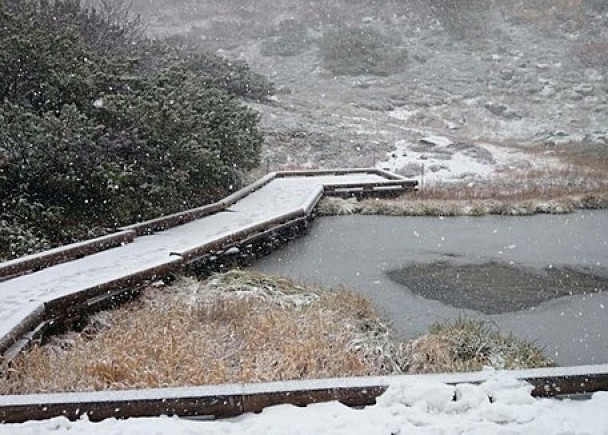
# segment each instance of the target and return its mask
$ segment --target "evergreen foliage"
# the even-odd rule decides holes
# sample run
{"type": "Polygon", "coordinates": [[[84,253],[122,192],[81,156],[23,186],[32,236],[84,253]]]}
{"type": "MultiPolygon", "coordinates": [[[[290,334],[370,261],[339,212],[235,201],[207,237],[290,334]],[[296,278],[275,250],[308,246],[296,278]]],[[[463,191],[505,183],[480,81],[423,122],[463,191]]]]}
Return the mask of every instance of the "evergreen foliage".
{"type": "Polygon", "coordinates": [[[0,0],[0,123],[3,127],[0,132],[0,257],[10,258],[105,232],[121,225],[199,205],[216,199],[238,185],[242,173],[257,166],[262,137],[258,127],[258,115],[238,101],[237,96],[262,98],[272,88],[244,65],[235,66],[214,56],[183,53],[142,38],[136,30],[125,28],[134,21],[118,23],[94,10],[83,9],[77,0],[26,0],[0,0]]]}
{"type": "Polygon", "coordinates": [[[373,75],[384,76],[392,74],[402,69],[407,61],[407,50],[399,46],[400,42],[397,37],[388,37],[369,27],[342,27],[326,31],[318,42],[321,54],[325,68],[337,75],[373,75]]]}

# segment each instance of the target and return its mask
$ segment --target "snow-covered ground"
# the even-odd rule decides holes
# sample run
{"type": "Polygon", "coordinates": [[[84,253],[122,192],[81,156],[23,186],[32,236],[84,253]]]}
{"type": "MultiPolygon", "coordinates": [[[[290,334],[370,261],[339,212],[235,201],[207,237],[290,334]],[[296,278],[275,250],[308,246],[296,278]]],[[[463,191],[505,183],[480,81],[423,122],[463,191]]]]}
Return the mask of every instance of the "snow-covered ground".
{"type": "Polygon", "coordinates": [[[346,434],[350,435],[437,434],[608,434],[608,392],[595,393],[590,400],[533,399],[529,394],[531,386],[504,373],[498,373],[481,385],[463,384],[452,386],[433,380],[401,380],[390,387],[376,405],[360,409],[352,409],[335,402],[312,405],[304,408],[285,405],[271,407],[256,415],[250,414],[228,420],[212,421],[162,417],[156,418],[135,418],[121,421],[110,419],[95,424],[85,419],[72,423],[63,417],[40,422],[0,425],[0,435],[66,434],[77,435],[113,435],[126,434],[135,435],[168,434],[176,435],[205,434],[258,434],[262,435],[283,434],[346,434]]]}
{"type": "Polygon", "coordinates": [[[546,156],[533,156],[519,149],[500,146],[483,142],[467,143],[459,142],[448,137],[436,135],[423,137],[418,143],[407,140],[400,140],[395,143],[395,150],[389,151],[384,160],[375,164],[379,168],[417,178],[424,178],[424,182],[432,182],[477,179],[488,179],[501,174],[523,169],[544,168],[557,168],[560,164],[556,157],[546,156]]]}

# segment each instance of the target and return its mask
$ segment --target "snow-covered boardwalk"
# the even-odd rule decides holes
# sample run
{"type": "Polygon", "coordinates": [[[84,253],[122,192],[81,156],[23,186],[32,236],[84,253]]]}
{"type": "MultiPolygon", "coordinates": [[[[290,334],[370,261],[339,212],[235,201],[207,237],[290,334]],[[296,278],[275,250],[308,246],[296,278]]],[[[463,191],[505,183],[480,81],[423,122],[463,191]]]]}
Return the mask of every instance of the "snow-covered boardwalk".
{"type": "Polygon", "coordinates": [[[185,264],[214,249],[237,242],[266,229],[308,217],[325,190],[411,189],[415,183],[393,175],[374,170],[301,172],[271,174],[260,182],[242,190],[212,206],[217,211],[201,218],[154,233],[155,226],[144,223],[127,229],[132,234],[122,245],[46,268],[35,272],[0,282],[0,355],[12,346],[27,332],[38,326],[41,321],[50,319],[69,308],[72,303],[79,303],[115,290],[127,288],[134,283],[171,271],[177,271],[185,264]]]}

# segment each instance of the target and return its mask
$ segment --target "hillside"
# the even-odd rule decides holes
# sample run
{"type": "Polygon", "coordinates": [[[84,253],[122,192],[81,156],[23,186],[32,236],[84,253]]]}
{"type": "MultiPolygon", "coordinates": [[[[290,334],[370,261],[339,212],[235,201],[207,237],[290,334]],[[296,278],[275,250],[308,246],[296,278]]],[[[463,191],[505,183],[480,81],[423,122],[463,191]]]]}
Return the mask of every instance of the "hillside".
{"type": "Polygon", "coordinates": [[[575,0],[493,1],[450,2],[431,0],[347,2],[342,0],[302,2],[287,0],[275,2],[227,1],[179,1],[172,9],[158,2],[142,1],[153,34],[170,35],[196,47],[246,61],[276,84],[277,96],[271,103],[253,105],[262,112],[262,126],[266,135],[262,161],[272,168],[303,166],[383,166],[414,177],[420,174],[422,163],[435,179],[473,179],[474,175],[542,167],[556,163],[542,153],[559,154],[565,149],[588,156],[606,156],[608,97],[604,79],[608,62],[607,16],[604,2],[575,0]],[[420,144],[420,138],[439,135],[449,137],[455,145],[446,149],[420,144]],[[524,152],[535,151],[533,157],[519,151],[523,145],[524,152]]]}

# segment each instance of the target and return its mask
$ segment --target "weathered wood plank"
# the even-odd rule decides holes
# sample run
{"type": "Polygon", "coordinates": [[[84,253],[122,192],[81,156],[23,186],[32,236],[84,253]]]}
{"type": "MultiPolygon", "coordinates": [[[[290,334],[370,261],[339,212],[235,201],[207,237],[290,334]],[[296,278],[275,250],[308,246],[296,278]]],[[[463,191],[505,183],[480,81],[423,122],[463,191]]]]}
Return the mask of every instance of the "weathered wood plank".
{"type": "Polygon", "coordinates": [[[116,290],[129,288],[148,280],[156,280],[174,273],[178,273],[184,266],[184,261],[178,257],[173,257],[166,262],[157,266],[148,268],[92,287],[84,288],[80,291],[68,294],[61,297],[50,299],[45,302],[45,307],[44,320],[52,319],[56,317],[62,318],[68,315],[73,315],[72,307],[80,305],[93,298],[108,294],[116,290]]]}
{"type": "Polygon", "coordinates": [[[301,210],[284,214],[276,218],[254,225],[235,232],[228,236],[223,237],[195,248],[174,253],[184,259],[185,262],[192,262],[209,252],[224,249],[224,247],[245,239],[257,233],[266,231],[298,218],[304,217],[301,210]]]}
{"type": "Polygon", "coordinates": [[[396,187],[400,187],[406,189],[411,189],[415,188],[418,184],[418,182],[414,180],[389,180],[391,181],[376,182],[372,182],[363,184],[359,183],[337,184],[326,184],[324,187],[327,192],[338,190],[345,190],[350,189],[365,190],[381,188],[396,187]]]}
{"type": "Polygon", "coordinates": [[[0,329],[0,355],[5,359],[5,352],[9,349],[26,334],[34,329],[43,321],[45,313],[45,308],[43,303],[34,302],[30,304],[26,304],[23,309],[7,319],[3,319],[0,329]]]}
{"type": "MultiPolygon", "coordinates": [[[[248,412],[258,412],[269,406],[288,404],[299,406],[337,400],[349,406],[362,406],[373,405],[378,397],[392,384],[418,380],[433,380],[449,384],[481,383],[495,376],[495,372],[483,372],[443,374],[322,379],[265,383],[139,390],[12,396],[0,396],[0,421],[10,423],[64,416],[70,419],[77,419],[86,413],[93,422],[112,417],[119,418],[167,415],[221,417],[229,417],[248,412]]],[[[608,365],[506,371],[512,376],[536,386],[551,385],[549,389],[543,388],[535,389],[532,394],[539,397],[588,393],[608,390],[608,365]]]]}
{"type": "Polygon", "coordinates": [[[226,208],[223,204],[215,203],[193,209],[154,219],[131,225],[121,228],[124,230],[132,230],[136,232],[137,236],[147,235],[152,234],[157,231],[161,231],[202,218],[209,215],[216,213],[226,208]]]}
{"type": "Polygon", "coordinates": [[[314,177],[330,175],[341,176],[345,175],[358,174],[371,174],[377,172],[372,168],[336,168],[338,169],[300,170],[296,170],[280,171],[276,172],[276,178],[295,177],[314,177]]]}
{"type": "Polygon", "coordinates": [[[276,173],[272,172],[253,183],[237,191],[225,198],[218,202],[226,208],[234,204],[241,199],[245,197],[269,183],[276,178],[276,173]]]}
{"type": "Polygon", "coordinates": [[[26,256],[5,262],[0,263],[0,278],[15,277],[27,272],[38,270],[56,265],[98,252],[120,246],[132,242],[136,235],[135,231],[128,230],[124,230],[119,232],[90,240],[76,243],[56,248],[39,253],[26,256]]]}

